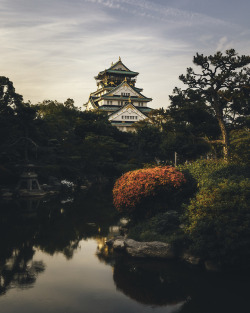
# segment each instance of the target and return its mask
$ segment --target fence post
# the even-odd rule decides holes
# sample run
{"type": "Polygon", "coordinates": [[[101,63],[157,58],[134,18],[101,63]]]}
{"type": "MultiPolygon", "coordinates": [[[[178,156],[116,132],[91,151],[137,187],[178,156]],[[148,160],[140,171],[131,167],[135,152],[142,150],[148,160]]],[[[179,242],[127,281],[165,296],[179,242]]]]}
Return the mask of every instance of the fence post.
{"type": "Polygon", "coordinates": [[[175,152],[175,159],[174,164],[176,168],[177,165],[177,152],[175,152]]]}

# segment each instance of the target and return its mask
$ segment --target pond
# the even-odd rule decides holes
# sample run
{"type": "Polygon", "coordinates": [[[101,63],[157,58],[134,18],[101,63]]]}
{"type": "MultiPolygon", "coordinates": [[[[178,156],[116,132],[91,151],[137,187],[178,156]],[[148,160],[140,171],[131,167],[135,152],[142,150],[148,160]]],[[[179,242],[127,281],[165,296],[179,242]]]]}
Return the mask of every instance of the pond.
{"type": "Polygon", "coordinates": [[[73,195],[64,194],[54,198],[40,200],[10,201],[1,202],[0,217],[0,312],[9,313],[29,313],[33,312],[72,313],[153,312],[161,312],[170,313],[174,312],[189,313],[249,312],[248,296],[249,292],[249,275],[208,273],[200,269],[190,267],[180,263],[167,261],[134,259],[123,255],[110,254],[105,246],[105,240],[115,228],[109,227],[116,224],[118,217],[113,207],[110,190],[97,190],[73,195]]]}

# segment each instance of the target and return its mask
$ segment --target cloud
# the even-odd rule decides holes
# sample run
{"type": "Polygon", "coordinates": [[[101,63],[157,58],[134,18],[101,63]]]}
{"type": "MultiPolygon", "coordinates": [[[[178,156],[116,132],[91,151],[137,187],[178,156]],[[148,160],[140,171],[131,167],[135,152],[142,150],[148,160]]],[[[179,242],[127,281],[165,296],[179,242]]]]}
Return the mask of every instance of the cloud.
{"type": "Polygon", "coordinates": [[[197,52],[208,54],[218,50],[227,49],[229,45],[237,50],[242,48],[249,52],[249,31],[225,21],[224,17],[216,18],[206,12],[197,13],[187,9],[181,9],[173,6],[177,2],[171,1],[161,1],[135,0],[0,0],[1,5],[0,18],[0,57],[1,74],[10,77],[19,93],[23,94],[25,99],[29,99],[33,102],[41,101],[45,98],[55,99],[62,101],[69,97],[74,98],[79,105],[86,101],[90,92],[96,89],[94,77],[98,72],[108,67],[112,61],[116,61],[120,55],[128,67],[132,70],[139,71],[138,86],[145,89],[145,95],[154,98],[153,107],[165,106],[174,86],[178,84],[178,75],[185,72],[185,68],[192,64],[192,56],[197,52]],[[172,6],[167,4],[173,2],[172,6]]]}
{"type": "Polygon", "coordinates": [[[84,0],[84,1],[96,4],[100,4],[111,9],[118,9],[135,15],[160,21],[169,23],[174,22],[177,26],[176,20],[181,23],[181,25],[195,25],[207,23],[211,23],[219,25],[224,25],[228,24],[221,19],[217,19],[213,17],[209,16],[205,14],[201,14],[185,10],[181,10],[167,5],[163,5],[159,4],[154,1],[136,0],[138,1],[130,0],[84,0]]]}

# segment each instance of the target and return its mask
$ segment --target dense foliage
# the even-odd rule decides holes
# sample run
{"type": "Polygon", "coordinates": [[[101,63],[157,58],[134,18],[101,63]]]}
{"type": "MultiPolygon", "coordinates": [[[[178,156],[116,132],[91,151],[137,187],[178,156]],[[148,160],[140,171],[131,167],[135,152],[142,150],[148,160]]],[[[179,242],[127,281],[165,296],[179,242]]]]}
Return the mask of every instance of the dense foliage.
{"type": "Polygon", "coordinates": [[[191,202],[187,209],[188,222],[186,227],[186,231],[191,241],[191,247],[192,251],[206,259],[218,261],[218,263],[230,265],[240,263],[246,265],[250,262],[250,209],[249,205],[250,195],[250,179],[242,179],[236,180],[224,179],[223,181],[213,186],[203,188],[191,202]]]}
{"type": "Polygon", "coordinates": [[[231,151],[230,149],[231,155],[231,159],[239,163],[248,164],[250,163],[250,129],[249,127],[245,127],[243,128],[231,131],[230,135],[231,147],[231,151]]]}
{"type": "Polygon", "coordinates": [[[197,53],[193,59],[193,63],[200,68],[197,72],[192,68],[188,68],[186,75],[180,75],[179,79],[187,86],[186,90],[175,89],[175,96],[171,97],[173,106],[181,106],[187,102],[194,103],[198,100],[201,103],[205,104],[217,120],[221,135],[220,141],[223,147],[224,158],[229,161],[229,152],[230,144],[228,124],[237,124],[243,120],[250,112],[250,106],[249,102],[250,96],[249,92],[250,84],[250,69],[248,66],[250,63],[250,56],[239,56],[234,49],[230,49],[224,54],[218,51],[216,54],[207,56],[197,53]]]}
{"type": "Polygon", "coordinates": [[[72,180],[83,180],[87,177],[101,180],[107,177],[119,176],[125,170],[129,170],[140,167],[128,146],[132,135],[120,132],[108,122],[107,114],[100,112],[83,112],[75,106],[73,99],[68,99],[63,103],[50,100],[46,100],[35,105],[23,102],[22,96],[16,94],[13,85],[7,78],[1,77],[0,82],[0,164],[0,184],[15,184],[19,174],[17,164],[28,163],[34,163],[39,166],[38,170],[41,181],[48,182],[49,175],[60,179],[65,178],[72,180]]]}
{"type": "Polygon", "coordinates": [[[194,178],[197,182],[199,189],[196,195],[186,207],[185,220],[185,232],[190,242],[190,248],[192,252],[206,259],[213,260],[220,264],[229,266],[238,264],[246,266],[250,259],[250,170],[249,166],[236,164],[229,164],[223,161],[198,161],[191,164],[184,166],[194,178]]]}
{"type": "Polygon", "coordinates": [[[250,177],[250,169],[248,165],[241,164],[235,163],[231,163],[229,164],[223,160],[200,160],[187,164],[179,166],[179,169],[182,171],[188,172],[195,180],[199,189],[212,185],[218,184],[220,182],[225,179],[228,179],[232,180],[242,178],[242,179],[250,177]]]}
{"type": "MultiPolygon", "coordinates": [[[[168,198],[168,201],[171,202],[171,198],[175,198],[175,193],[185,184],[186,180],[183,174],[173,167],[167,166],[162,167],[158,167],[142,169],[129,172],[126,173],[117,180],[114,186],[113,190],[114,204],[118,211],[130,213],[135,211],[139,209],[144,205],[146,206],[145,200],[149,201],[148,200],[153,197],[159,197],[164,196],[164,199],[168,198]]],[[[165,208],[167,208],[168,204],[166,201],[165,208]]]]}

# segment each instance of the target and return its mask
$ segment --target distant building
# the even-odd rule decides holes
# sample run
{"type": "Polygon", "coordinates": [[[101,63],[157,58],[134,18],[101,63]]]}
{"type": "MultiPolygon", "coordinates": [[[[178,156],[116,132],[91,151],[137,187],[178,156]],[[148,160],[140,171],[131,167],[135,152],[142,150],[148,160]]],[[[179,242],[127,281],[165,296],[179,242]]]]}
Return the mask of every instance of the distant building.
{"type": "Polygon", "coordinates": [[[135,87],[136,78],[139,73],[131,71],[123,64],[120,57],[116,63],[112,63],[111,67],[102,71],[95,77],[98,87],[96,91],[90,94],[88,102],[84,106],[86,110],[91,110],[98,109],[107,112],[109,115],[109,120],[113,126],[115,126],[122,131],[133,131],[134,129],[133,123],[146,119],[148,114],[152,109],[146,106],[153,99],[145,97],[142,93],[143,89],[135,87]]]}

